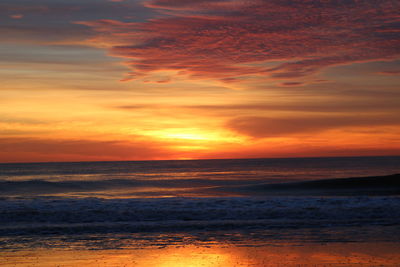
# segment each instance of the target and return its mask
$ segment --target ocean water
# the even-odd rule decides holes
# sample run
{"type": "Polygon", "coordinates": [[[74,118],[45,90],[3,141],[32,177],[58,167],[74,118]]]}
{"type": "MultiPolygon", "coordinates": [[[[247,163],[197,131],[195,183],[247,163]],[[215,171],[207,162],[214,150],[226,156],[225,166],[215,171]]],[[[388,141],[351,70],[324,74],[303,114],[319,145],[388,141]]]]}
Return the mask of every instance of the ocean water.
{"type": "Polygon", "coordinates": [[[89,248],[94,249],[160,247],[187,244],[197,244],[210,245],[223,242],[238,245],[261,245],[272,242],[372,242],[384,241],[397,242],[400,235],[400,177],[394,174],[400,173],[400,157],[348,157],[341,158],[255,159],[176,161],[102,162],[0,164],[0,248],[7,250],[20,250],[36,248],[89,248]]]}

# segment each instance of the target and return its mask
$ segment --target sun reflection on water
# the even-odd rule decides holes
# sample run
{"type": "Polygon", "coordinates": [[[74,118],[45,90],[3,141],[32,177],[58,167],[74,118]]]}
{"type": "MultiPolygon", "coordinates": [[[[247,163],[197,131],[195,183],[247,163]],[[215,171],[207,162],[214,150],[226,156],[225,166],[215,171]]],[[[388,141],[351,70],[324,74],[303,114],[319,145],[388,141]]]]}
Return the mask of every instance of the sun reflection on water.
{"type": "Polygon", "coordinates": [[[162,252],[151,261],[147,266],[172,267],[199,267],[230,266],[231,260],[231,256],[227,253],[223,253],[217,250],[205,251],[199,254],[199,249],[190,247],[189,248],[179,249],[172,249],[172,251],[168,249],[162,252]]]}
{"type": "Polygon", "coordinates": [[[251,266],[255,267],[302,266],[399,266],[400,256],[398,249],[398,243],[338,243],[316,244],[305,243],[301,245],[289,244],[284,244],[268,246],[246,246],[242,247],[226,244],[213,244],[205,246],[188,245],[180,246],[143,247],[143,249],[95,250],[68,250],[42,249],[27,251],[16,251],[0,252],[0,266],[39,266],[43,267],[58,266],[74,266],[97,267],[102,266],[119,267],[124,266],[131,267],[238,267],[251,266]]]}

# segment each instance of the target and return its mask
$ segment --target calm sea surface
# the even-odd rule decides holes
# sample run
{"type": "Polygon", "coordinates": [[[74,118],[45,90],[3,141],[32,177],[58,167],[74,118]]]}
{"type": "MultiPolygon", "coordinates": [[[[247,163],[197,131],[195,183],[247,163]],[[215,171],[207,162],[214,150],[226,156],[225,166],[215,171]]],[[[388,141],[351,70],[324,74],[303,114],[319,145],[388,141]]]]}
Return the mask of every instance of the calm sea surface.
{"type": "Polygon", "coordinates": [[[0,164],[0,196],[59,196],[100,197],[108,198],[205,196],[221,197],[230,193],[229,188],[237,188],[244,186],[274,183],[284,183],[297,181],[338,178],[390,175],[391,174],[400,173],[400,157],[354,157],[350,158],[307,158],[285,159],[244,159],[222,160],[168,161],[103,162],[51,163],[9,164],[0,164]]]}

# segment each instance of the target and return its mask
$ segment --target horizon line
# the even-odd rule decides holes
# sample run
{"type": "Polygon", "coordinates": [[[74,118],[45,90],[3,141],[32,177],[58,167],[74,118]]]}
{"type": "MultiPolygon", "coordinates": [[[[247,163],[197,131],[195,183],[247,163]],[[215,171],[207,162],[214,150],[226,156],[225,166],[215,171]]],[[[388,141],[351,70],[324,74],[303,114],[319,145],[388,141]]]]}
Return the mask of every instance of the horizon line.
{"type": "Polygon", "coordinates": [[[269,159],[304,159],[337,158],[358,158],[389,157],[400,157],[400,155],[360,155],[356,156],[323,156],[289,157],[257,157],[251,158],[253,157],[245,158],[216,158],[194,159],[166,159],[150,160],[152,159],[146,160],[120,160],[88,161],[40,161],[34,162],[36,161],[26,162],[0,162],[0,165],[11,164],[36,164],[59,163],[101,163],[124,162],[150,162],[173,161],[200,161],[223,160],[246,160],[269,159]]]}

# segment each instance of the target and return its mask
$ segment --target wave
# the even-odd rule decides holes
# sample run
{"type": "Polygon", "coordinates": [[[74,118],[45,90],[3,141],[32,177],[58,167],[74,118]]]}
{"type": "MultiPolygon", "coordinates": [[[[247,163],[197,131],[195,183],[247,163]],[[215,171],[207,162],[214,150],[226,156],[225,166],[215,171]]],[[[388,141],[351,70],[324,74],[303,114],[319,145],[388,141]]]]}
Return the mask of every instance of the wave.
{"type": "MultiPolygon", "coordinates": [[[[132,179],[91,180],[87,181],[83,180],[57,181],[52,181],[38,179],[22,181],[0,181],[0,196],[25,196],[48,195],[63,193],[78,192],[85,192],[108,191],[116,190],[131,191],[136,189],[147,188],[147,195],[157,195],[156,192],[162,192],[163,190],[174,189],[183,189],[185,188],[192,191],[200,190],[201,188],[222,187],[229,183],[229,186],[236,185],[246,185],[259,183],[260,182],[252,181],[230,180],[230,181],[214,179],[184,179],[154,180],[132,179]]],[[[135,195],[146,195],[146,191],[144,192],[136,192],[135,195]]],[[[118,195],[113,196],[118,197],[118,195]]]]}
{"type": "Polygon", "coordinates": [[[343,196],[352,195],[400,195],[400,174],[392,174],[394,175],[382,176],[361,177],[330,179],[296,182],[276,184],[261,184],[254,186],[249,186],[237,188],[238,191],[246,191],[266,195],[315,195],[336,196],[345,195],[343,196]]]}
{"type": "Polygon", "coordinates": [[[381,225],[399,225],[400,219],[400,197],[280,197],[258,198],[251,197],[215,198],[166,198],[144,199],[115,199],[42,197],[35,199],[7,199],[0,200],[0,236],[17,235],[48,234],[115,233],[182,231],[193,231],[206,229],[212,231],[234,229],[240,231],[251,229],[271,229],[316,227],[381,225]]]}
{"type": "MultiPolygon", "coordinates": [[[[294,196],[298,195],[321,196],[371,195],[400,195],[400,174],[393,175],[368,177],[328,179],[297,182],[273,183],[277,180],[270,180],[269,183],[264,183],[259,180],[243,179],[237,180],[215,179],[164,179],[160,180],[154,179],[147,180],[143,179],[125,179],[91,180],[52,181],[36,179],[37,180],[13,181],[0,181],[0,196],[4,197],[15,196],[33,196],[63,194],[78,192],[83,196],[91,195],[83,193],[98,192],[103,191],[103,196],[114,197],[132,197],[136,196],[143,197],[156,197],[161,195],[172,196],[258,196],[270,196],[279,195],[294,196]]],[[[91,194],[97,196],[101,195],[91,194]]]]}

